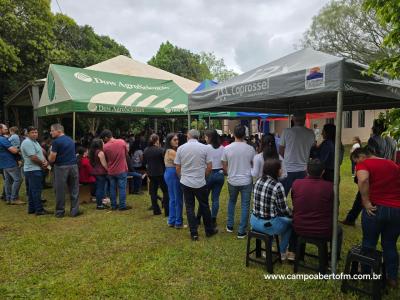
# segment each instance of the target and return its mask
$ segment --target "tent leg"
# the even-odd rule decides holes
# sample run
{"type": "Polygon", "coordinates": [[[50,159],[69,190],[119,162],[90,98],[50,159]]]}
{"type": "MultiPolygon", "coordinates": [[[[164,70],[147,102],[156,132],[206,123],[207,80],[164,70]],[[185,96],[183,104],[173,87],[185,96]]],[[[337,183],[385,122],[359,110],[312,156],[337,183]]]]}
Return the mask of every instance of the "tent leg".
{"type": "Polygon", "coordinates": [[[72,137],[74,142],[75,142],[76,136],[76,112],[73,112],[72,115],[73,122],[72,126],[73,124],[72,129],[72,137]]]}
{"type": "Polygon", "coordinates": [[[191,118],[190,111],[188,111],[188,132],[191,128],[191,118]]]}
{"type": "Polygon", "coordinates": [[[208,118],[208,129],[211,129],[211,114],[209,111],[208,118]]]}
{"type": "Polygon", "coordinates": [[[158,131],[158,120],[156,117],[154,120],[154,130],[156,134],[158,131]]]}
{"type": "Polygon", "coordinates": [[[343,101],[343,92],[338,90],[337,97],[336,127],[335,147],[334,172],[334,195],[333,218],[332,245],[331,261],[332,273],[336,274],[337,264],[337,246],[338,242],[337,238],[338,226],[338,216],[339,194],[339,187],[340,165],[341,137],[342,133],[342,123],[343,101]]]}

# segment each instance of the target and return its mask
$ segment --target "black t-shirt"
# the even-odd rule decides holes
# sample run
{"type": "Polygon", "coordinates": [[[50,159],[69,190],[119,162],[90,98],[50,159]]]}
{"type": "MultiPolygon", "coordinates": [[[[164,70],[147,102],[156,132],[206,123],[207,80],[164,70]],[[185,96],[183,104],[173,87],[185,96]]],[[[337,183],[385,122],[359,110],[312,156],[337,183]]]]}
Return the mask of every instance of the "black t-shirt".
{"type": "Polygon", "coordinates": [[[165,170],[164,159],[164,150],[160,147],[151,146],[151,147],[146,148],[143,154],[143,164],[148,166],[147,167],[147,174],[150,176],[163,176],[165,170]]]}

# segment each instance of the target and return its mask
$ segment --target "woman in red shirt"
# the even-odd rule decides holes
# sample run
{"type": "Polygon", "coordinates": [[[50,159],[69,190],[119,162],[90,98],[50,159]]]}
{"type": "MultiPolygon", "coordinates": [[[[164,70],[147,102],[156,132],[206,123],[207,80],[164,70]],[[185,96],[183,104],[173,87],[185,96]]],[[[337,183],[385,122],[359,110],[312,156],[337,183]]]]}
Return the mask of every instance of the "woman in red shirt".
{"type": "Polygon", "coordinates": [[[397,287],[397,280],[399,264],[399,257],[396,244],[400,234],[400,167],[392,161],[374,156],[366,149],[355,149],[350,158],[356,163],[356,171],[359,189],[361,194],[363,207],[362,218],[362,222],[363,236],[362,245],[365,250],[375,250],[380,234],[384,260],[386,265],[388,284],[393,287],[397,287]]]}
{"type": "Polygon", "coordinates": [[[90,187],[90,191],[92,199],[90,200],[95,201],[96,194],[95,193],[95,184],[96,180],[94,176],[92,174],[92,167],[89,160],[88,156],[88,152],[87,148],[81,147],[79,147],[77,151],[78,152],[77,159],[79,171],[79,183],[83,185],[89,185],[90,187]]]}

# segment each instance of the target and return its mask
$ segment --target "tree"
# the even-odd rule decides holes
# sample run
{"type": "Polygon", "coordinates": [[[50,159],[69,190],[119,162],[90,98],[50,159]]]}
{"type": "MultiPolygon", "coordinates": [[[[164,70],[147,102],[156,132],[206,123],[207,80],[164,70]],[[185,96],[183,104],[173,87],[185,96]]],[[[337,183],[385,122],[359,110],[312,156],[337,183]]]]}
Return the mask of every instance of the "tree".
{"type": "Polygon", "coordinates": [[[380,46],[389,50],[386,56],[382,58],[377,58],[370,66],[372,72],[382,73],[386,73],[393,78],[400,78],[400,2],[397,0],[364,0],[364,7],[367,12],[376,14],[381,26],[389,28],[389,31],[385,35],[383,40],[380,46]]]}
{"type": "Polygon", "coordinates": [[[167,42],[161,44],[159,49],[157,53],[148,61],[148,64],[180,76],[196,81],[202,81],[205,79],[211,78],[211,74],[209,69],[206,64],[200,61],[200,55],[193,53],[186,49],[180,48],[171,44],[168,40],[167,42]]]}
{"type": "MultiPolygon", "coordinates": [[[[370,72],[385,73],[391,77],[396,79],[400,78],[400,2],[397,0],[366,0],[364,3],[364,8],[370,12],[375,12],[382,26],[386,26],[390,29],[385,36],[382,42],[382,46],[390,49],[391,50],[387,56],[381,59],[376,60],[370,64],[370,72]]],[[[382,116],[387,125],[387,130],[384,134],[389,135],[398,141],[400,140],[400,109],[392,109],[382,116]]]]}
{"type": "Polygon", "coordinates": [[[227,80],[233,77],[238,75],[234,70],[230,69],[229,70],[225,64],[225,63],[223,58],[219,59],[217,58],[213,52],[201,52],[200,55],[200,62],[205,64],[208,68],[210,70],[211,74],[212,77],[208,79],[214,79],[218,81],[218,82],[222,82],[227,80]]]}
{"type": "Polygon", "coordinates": [[[15,91],[19,87],[28,81],[45,77],[50,63],[64,64],[81,67],[91,65],[121,54],[129,56],[129,51],[107,36],[98,36],[90,26],[78,26],[73,19],[61,14],[53,15],[50,8],[50,0],[0,0],[0,105],[4,97],[15,91]]]}
{"type": "Polygon", "coordinates": [[[314,16],[310,28],[304,33],[302,41],[300,42],[302,47],[310,47],[331,54],[349,58],[361,63],[368,64],[375,60],[387,57],[391,52],[390,48],[382,45],[383,38],[389,33],[389,29],[385,24],[379,23],[373,11],[369,11],[363,10],[363,0],[340,0],[338,1],[332,1],[323,8],[318,15],[314,16]]]}
{"type": "Polygon", "coordinates": [[[73,19],[63,14],[55,14],[54,19],[55,49],[56,54],[53,60],[57,64],[60,60],[60,63],[72,66],[80,67],[84,67],[95,64],[120,54],[123,55],[130,56],[129,51],[123,46],[106,36],[100,36],[95,33],[92,27],[87,25],[81,26],[77,25],[73,19]]]}

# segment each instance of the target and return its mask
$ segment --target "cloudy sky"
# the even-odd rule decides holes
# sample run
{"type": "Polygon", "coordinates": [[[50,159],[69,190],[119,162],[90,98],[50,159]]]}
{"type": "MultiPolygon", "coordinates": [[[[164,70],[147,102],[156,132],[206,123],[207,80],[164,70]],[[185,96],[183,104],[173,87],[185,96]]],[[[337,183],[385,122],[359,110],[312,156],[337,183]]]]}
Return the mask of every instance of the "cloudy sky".
{"type": "MultiPolygon", "coordinates": [[[[174,44],[195,52],[205,51],[209,52],[213,51],[218,57],[224,58],[227,66],[239,72],[246,71],[294,51],[294,46],[311,23],[312,17],[330,0],[229,0],[223,1],[209,0],[58,0],[62,12],[72,17],[81,25],[88,24],[92,26],[98,34],[108,35],[128,48],[133,58],[146,63],[157,51],[161,43],[167,40],[174,44]]],[[[55,0],[51,3],[53,12],[60,12],[55,0]]]]}

